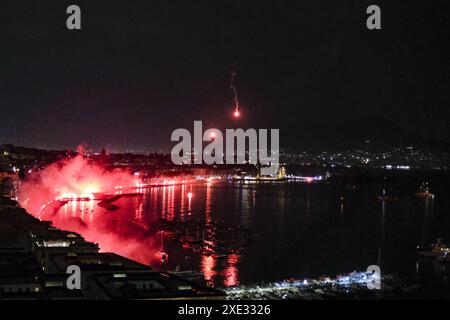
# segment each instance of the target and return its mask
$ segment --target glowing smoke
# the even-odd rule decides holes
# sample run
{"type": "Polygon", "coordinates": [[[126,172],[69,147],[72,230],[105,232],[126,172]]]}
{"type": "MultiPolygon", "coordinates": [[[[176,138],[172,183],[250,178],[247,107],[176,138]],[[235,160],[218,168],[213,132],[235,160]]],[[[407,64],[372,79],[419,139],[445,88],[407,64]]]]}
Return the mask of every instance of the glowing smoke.
{"type": "Polygon", "coordinates": [[[237,73],[233,70],[231,71],[230,88],[232,89],[234,96],[234,105],[235,109],[234,114],[235,117],[239,117],[240,115],[240,109],[238,96],[238,92],[236,87],[234,83],[235,79],[235,78],[237,75],[237,73]]]}
{"type": "Polygon", "coordinates": [[[42,170],[28,176],[26,180],[21,183],[17,196],[20,203],[28,212],[41,219],[51,221],[55,227],[79,233],[88,241],[98,243],[102,252],[114,252],[146,264],[152,264],[156,261],[155,254],[157,246],[152,235],[148,233],[148,227],[134,222],[127,212],[116,213],[108,212],[97,206],[97,201],[73,201],[61,204],[57,199],[72,198],[81,198],[88,197],[92,199],[92,194],[97,192],[114,193],[117,187],[129,187],[133,188],[143,183],[139,178],[127,171],[117,169],[109,171],[99,165],[93,163],[81,156],[60,161],[49,166],[42,170]],[[73,212],[69,216],[67,212],[73,212]]]}

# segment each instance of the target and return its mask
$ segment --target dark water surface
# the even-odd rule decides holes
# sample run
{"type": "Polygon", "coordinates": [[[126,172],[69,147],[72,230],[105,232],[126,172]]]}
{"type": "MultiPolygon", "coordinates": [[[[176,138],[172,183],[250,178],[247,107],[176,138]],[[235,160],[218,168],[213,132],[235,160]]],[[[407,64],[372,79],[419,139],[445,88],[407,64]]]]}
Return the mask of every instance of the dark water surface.
{"type": "Polygon", "coordinates": [[[226,286],[276,281],[291,278],[317,277],[323,275],[331,276],[356,270],[363,271],[370,265],[379,264],[383,272],[422,284],[437,292],[447,291],[445,266],[431,260],[418,260],[415,251],[417,244],[434,242],[438,236],[450,241],[449,186],[447,176],[409,173],[397,176],[389,183],[368,183],[352,188],[331,183],[306,184],[302,183],[244,183],[214,182],[143,189],[144,196],[121,198],[115,204],[121,208],[115,211],[108,211],[100,207],[94,201],[69,203],[51,217],[56,226],[80,232],[87,240],[98,242],[103,251],[112,251],[164,270],[194,270],[202,272],[209,282],[217,286],[226,286]],[[427,178],[437,198],[428,200],[417,198],[413,195],[422,180],[427,178]],[[400,196],[397,202],[378,201],[377,196],[384,187],[400,196]],[[163,264],[158,249],[168,253],[168,260],[163,264]]]}

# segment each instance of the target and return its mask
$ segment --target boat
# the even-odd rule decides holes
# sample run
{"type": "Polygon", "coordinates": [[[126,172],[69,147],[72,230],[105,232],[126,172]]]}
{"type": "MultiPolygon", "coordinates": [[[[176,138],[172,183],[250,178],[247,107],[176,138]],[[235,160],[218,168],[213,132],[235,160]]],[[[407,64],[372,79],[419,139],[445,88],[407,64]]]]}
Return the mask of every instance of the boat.
{"type": "Polygon", "coordinates": [[[414,195],[417,197],[425,199],[432,199],[435,197],[433,193],[431,193],[429,189],[428,182],[424,182],[419,188],[419,191],[414,195]]]}

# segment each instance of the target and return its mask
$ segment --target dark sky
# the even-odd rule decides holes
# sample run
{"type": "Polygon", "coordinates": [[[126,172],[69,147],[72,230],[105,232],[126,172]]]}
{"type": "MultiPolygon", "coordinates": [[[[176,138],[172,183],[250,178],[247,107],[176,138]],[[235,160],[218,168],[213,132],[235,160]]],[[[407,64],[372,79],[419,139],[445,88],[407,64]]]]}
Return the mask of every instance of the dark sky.
{"type": "Polygon", "coordinates": [[[450,89],[450,13],[448,1],[322,1],[243,0],[189,1],[154,0],[146,1],[4,1],[0,2],[0,142],[47,148],[72,148],[83,142],[96,149],[104,146],[113,151],[171,149],[170,133],[178,127],[192,128],[194,120],[203,120],[205,126],[229,127],[281,128],[281,145],[287,144],[302,148],[325,142],[328,136],[336,135],[336,126],[375,118],[388,121],[409,133],[450,142],[450,89]],[[232,67],[239,73],[236,79],[244,117],[237,122],[231,118],[233,103],[229,80],[232,67]],[[370,31],[365,26],[367,5],[375,3],[382,8],[382,30],[370,31]],[[82,31],[66,30],[66,7],[71,4],[80,5],[82,12],[82,31]]]}

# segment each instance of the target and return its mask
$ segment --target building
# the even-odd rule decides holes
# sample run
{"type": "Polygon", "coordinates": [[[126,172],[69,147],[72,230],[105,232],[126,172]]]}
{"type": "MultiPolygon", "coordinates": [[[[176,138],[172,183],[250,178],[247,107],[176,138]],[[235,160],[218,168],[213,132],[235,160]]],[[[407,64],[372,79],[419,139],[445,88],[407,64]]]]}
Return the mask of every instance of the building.
{"type": "Polygon", "coordinates": [[[99,253],[98,245],[87,241],[79,234],[54,228],[49,221],[39,221],[17,205],[15,200],[0,198],[0,299],[68,299],[73,300],[96,299],[203,299],[220,298],[224,296],[223,292],[179,277],[168,273],[160,273],[147,266],[113,253],[99,253]],[[67,268],[72,265],[79,266],[81,273],[81,289],[68,289],[66,284],[68,279],[67,268]]]}

